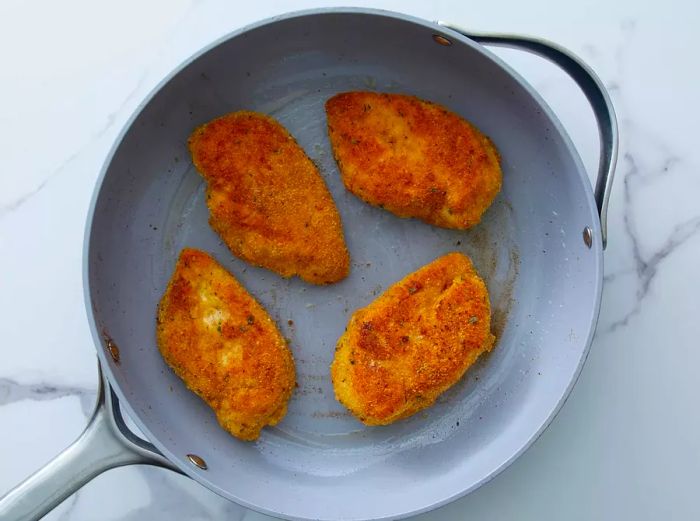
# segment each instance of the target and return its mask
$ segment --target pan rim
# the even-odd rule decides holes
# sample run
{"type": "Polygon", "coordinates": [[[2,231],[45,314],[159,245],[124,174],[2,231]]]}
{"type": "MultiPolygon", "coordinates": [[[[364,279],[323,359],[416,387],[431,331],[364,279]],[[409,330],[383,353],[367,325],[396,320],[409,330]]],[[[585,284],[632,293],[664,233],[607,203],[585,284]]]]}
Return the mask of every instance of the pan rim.
{"type": "Polygon", "coordinates": [[[113,159],[123,140],[142,111],[170,81],[188,66],[205,54],[226,42],[255,29],[282,21],[309,16],[335,14],[357,14],[390,18],[428,28],[470,47],[500,67],[531,96],[560,135],[574,163],[583,188],[582,194],[593,217],[590,224],[595,238],[592,249],[596,287],[590,325],[578,364],[571,379],[559,400],[536,431],[529,435],[525,443],[496,466],[486,475],[469,487],[437,499],[432,499],[422,508],[407,510],[397,508],[395,512],[374,517],[352,518],[380,520],[401,519],[433,510],[467,495],[493,479],[507,468],[531,446],[551,423],[565,403],[578,379],[588,356],[596,329],[601,305],[603,280],[603,252],[599,221],[591,184],[577,150],[559,119],[540,95],[523,77],[487,48],[456,32],[432,22],[411,15],[380,9],[353,7],[333,7],[298,10],[270,17],[242,27],[217,38],[184,60],[155,85],[139,104],[124,124],[107,154],[95,183],[86,219],[83,248],[83,293],[87,317],[99,361],[110,385],[120,400],[122,406],[145,436],[162,454],[185,474],[219,495],[246,508],[275,517],[294,520],[321,519],[336,519],[319,517],[300,517],[271,510],[264,505],[250,503],[213,483],[203,474],[194,469],[182,458],[171,452],[146,426],[122,389],[115,377],[113,364],[102,347],[103,339],[93,310],[90,286],[90,246],[95,213],[104,181],[113,159]]]}

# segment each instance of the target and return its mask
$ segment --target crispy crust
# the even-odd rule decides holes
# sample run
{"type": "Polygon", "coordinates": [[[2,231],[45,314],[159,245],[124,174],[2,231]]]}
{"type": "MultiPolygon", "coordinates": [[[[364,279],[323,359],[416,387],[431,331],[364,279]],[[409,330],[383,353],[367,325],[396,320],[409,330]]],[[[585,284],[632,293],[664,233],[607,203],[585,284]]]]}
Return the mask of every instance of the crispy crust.
{"type": "Polygon", "coordinates": [[[210,224],[234,254],[252,264],[270,269],[285,277],[297,275],[313,284],[326,284],[336,282],[346,277],[349,271],[349,255],[344,239],[340,217],[333,200],[317,168],[283,126],[269,116],[249,111],[241,111],[225,115],[195,129],[188,142],[195,166],[208,183],[207,202],[210,212],[210,224]]]}
{"type": "Polygon", "coordinates": [[[159,305],[157,323],[157,341],[162,356],[189,388],[201,397],[214,411],[220,424],[233,435],[243,440],[255,440],[264,426],[277,424],[285,415],[288,402],[295,384],[295,373],[293,357],[283,337],[266,311],[245,289],[240,283],[208,254],[194,249],[184,249],[181,253],[172,277],[159,305]]]}
{"type": "Polygon", "coordinates": [[[502,177],[498,154],[492,142],[472,125],[444,107],[412,96],[366,92],[348,92],[333,96],[326,103],[329,136],[344,184],[348,190],[370,204],[382,207],[401,217],[415,217],[434,225],[448,228],[465,229],[477,224],[500,190],[502,177]]]}
{"type": "Polygon", "coordinates": [[[386,425],[411,415],[433,404],[439,395],[455,384],[482,353],[491,349],[495,340],[490,330],[490,305],[486,286],[474,269],[469,258],[459,253],[451,253],[439,258],[396,283],[372,303],[353,314],[344,333],[338,341],[331,372],[336,398],[366,425],[386,425]]]}

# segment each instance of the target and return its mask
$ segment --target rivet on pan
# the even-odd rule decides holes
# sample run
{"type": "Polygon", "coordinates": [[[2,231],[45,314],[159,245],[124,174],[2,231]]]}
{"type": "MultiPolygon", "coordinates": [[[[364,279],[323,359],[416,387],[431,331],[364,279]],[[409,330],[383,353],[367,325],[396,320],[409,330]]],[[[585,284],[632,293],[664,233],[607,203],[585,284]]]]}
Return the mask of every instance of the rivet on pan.
{"type": "Polygon", "coordinates": [[[200,457],[194,454],[188,454],[187,457],[192,464],[203,470],[207,470],[207,465],[205,461],[200,457]]]}
{"type": "Polygon", "coordinates": [[[433,34],[432,37],[435,42],[443,46],[450,46],[452,45],[452,41],[445,37],[441,35],[435,34],[433,34]]]}
{"type": "Polygon", "coordinates": [[[118,347],[111,338],[107,338],[106,340],[107,344],[107,349],[109,352],[114,362],[118,364],[120,361],[120,352],[118,347]]]}
{"type": "Polygon", "coordinates": [[[583,238],[584,242],[590,250],[592,246],[592,231],[590,227],[586,226],[583,231],[583,238]]]}

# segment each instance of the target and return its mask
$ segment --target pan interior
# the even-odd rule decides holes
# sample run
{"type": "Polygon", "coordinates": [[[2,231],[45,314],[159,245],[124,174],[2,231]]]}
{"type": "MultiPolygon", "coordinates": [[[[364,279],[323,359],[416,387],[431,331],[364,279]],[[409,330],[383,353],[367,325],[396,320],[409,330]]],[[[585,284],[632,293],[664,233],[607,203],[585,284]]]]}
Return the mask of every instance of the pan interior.
{"type": "Polygon", "coordinates": [[[321,519],[340,517],[351,519],[393,517],[423,509],[476,486],[525,447],[560,404],[578,371],[597,312],[600,287],[600,246],[588,250],[580,236],[585,225],[597,229],[591,193],[579,161],[557,123],[528,90],[488,56],[451,35],[453,46],[439,46],[432,38],[437,28],[407,18],[350,11],[294,16],[267,23],[230,38],[199,57],[165,83],[132,122],[109,163],[96,203],[89,247],[88,270],[92,310],[99,335],[120,347],[120,365],[102,356],[129,411],[161,450],[196,478],[230,499],[277,515],[321,519]],[[336,342],[354,309],[367,305],[389,285],[433,259],[452,250],[467,253],[489,285],[497,347],[427,411],[388,427],[364,427],[335,401],[328,371],[336,342]],[[317,287],[252,267],[234,257],[208,225],[203,182],[191,164],[185,141],[194,127],[220,115],[243,108],[270,114],[287,127],[320,170],[339,208],[352,261],[350,277],[336,285],[317,287]],[[323,104],[334,93],[351,90],[411,93],[443,104],[473,122],[494,141],[502,156],[504,188],[477,228],[453,232],[395,216],[361,202],[344,189],[329,147],[323,104]],[[164,364],[155,345],[155,312],[180,250],[187,245],[211,252],[267,308],[291,343],[299,380],[286,417],[277,427],[266,429],[257,443],[241,443],[219,428],[213,414],[164,364]],[[185,457],[192,452],[207,460],[208,471],[191,468],[185,457]]]}

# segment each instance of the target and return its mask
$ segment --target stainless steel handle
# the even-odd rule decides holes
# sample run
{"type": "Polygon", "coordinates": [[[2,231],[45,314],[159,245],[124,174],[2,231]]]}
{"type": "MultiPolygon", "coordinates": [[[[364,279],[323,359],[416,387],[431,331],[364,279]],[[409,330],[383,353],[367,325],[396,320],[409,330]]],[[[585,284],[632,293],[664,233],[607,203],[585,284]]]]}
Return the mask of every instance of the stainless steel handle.
{"type": "Polygon", "coordinates": [[[618,127],[614,109],[607,91],[599,78],[591,68],[573,53],[558,45],[542,39],[518,35],[473,33],[444,22],[437,23],[481,44],[509,47],[527,51],[550,60],[567,73],[579,86],[590,103],[596,119],[599,132],[601,147],[598,172],[594,193],[600,219],[603,249],[607,244],[607,209],[616,166],[618,151],[618,127]]]}
{"type": "Polygon", "coordinates": [[[90,480],[108,469],[131,464],[149,464],[177,470],[169,461],[160,454],[154,446],[134,435],[125,424],[118,405],[118,399],[103,377],[100,369],[100,382],[96,407],[87,427],[75,442],[45,466],[9,492],[0,499],[0,519],[4,521],[23,521],[38,520],[90,480]]]}

